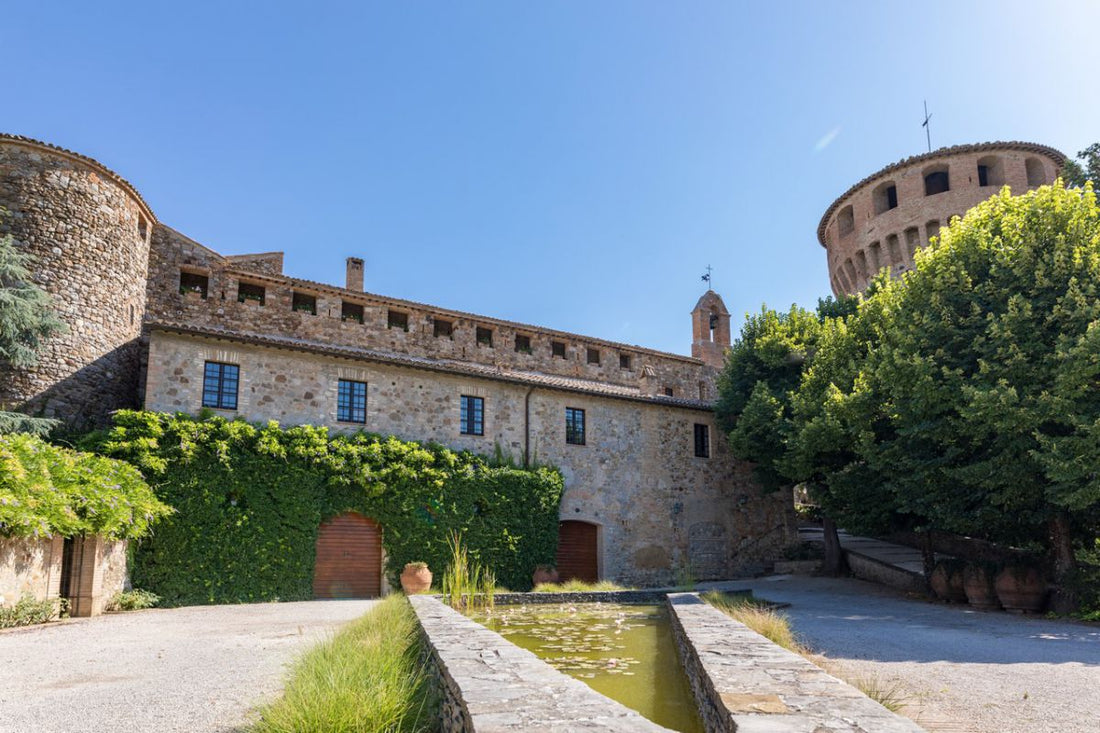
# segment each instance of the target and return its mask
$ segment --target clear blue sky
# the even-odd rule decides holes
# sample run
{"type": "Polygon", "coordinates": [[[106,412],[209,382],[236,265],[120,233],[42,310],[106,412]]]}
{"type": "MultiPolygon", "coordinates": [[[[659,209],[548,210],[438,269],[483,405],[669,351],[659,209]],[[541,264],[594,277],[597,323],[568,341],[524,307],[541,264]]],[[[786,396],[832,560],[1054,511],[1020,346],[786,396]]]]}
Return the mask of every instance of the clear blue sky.
{"type": "Polygon", "coordinates": [[[828,291],[825,258],[814,233],[822,212],[850,184],[890,162],[925,150],[921,101],[931,105],[933,147],[1006,138],[1043,142],[1071,154],[1099,139],[1100,2],[771,2],[767,3],[583,2],[205,3],[63,3],[8,3],[5,9],[0,130],[35,137],[93,156],[134,183],[163,222],[226,254],[284,249],[289,274],[341,284],[347,255],[366,259],[366,288],[374,292],[682,353],[690,349],[689,311],[705,288],[699,278],[708,262],[736,324],[761,306],[812,305],[828,291]]]}

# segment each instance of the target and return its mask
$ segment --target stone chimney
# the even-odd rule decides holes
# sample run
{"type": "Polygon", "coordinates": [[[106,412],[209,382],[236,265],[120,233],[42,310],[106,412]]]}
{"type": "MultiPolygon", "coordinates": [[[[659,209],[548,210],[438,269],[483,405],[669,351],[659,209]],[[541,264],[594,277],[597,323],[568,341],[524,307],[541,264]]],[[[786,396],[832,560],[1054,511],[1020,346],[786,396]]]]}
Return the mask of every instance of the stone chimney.
{"type": "Polygon", "coordinates": [[[346,261],[346,289],[353,291],[362,292],[364,287],[364,260],[356,257],[348,257],[346,261]]]}

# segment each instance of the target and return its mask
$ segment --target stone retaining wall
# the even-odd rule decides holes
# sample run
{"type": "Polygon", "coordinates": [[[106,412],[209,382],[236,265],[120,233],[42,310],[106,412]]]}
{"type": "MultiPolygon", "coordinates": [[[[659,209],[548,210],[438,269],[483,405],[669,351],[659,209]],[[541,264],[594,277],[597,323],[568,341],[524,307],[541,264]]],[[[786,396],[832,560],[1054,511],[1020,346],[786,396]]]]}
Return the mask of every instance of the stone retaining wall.
{"type": "Polygon", "coordinates": [[[582,682],[557,671],[530,652],[513,645],[494,632],[458,613],[431,596],[410,596],[409,600],[419,620],[436,670],[443,699],[441,729],[445,733],[487,733],[521,731],[569,731],[573,730],[648,733],[668,731],[626,707],[597,693],[582,682]]]}
{"type": "Polygon", "coordinates": [[[668,595],[671,623],[689,679],[708,733],[813,733],[819,731],[861,733],[914,733],[921,730],[915,723],[890,712],[853,687],[833,677],[800,656],[781,648],[703,601],[696,593],[681,593],[668,595]]]}
{"type": "Polygon", "coordinates": [[[885,585],[907,592],[921,593],[926,590],[926,582],[924,576],[849,550],[845,550],[845,556],[850,570],[856,577],[885,585]]]}

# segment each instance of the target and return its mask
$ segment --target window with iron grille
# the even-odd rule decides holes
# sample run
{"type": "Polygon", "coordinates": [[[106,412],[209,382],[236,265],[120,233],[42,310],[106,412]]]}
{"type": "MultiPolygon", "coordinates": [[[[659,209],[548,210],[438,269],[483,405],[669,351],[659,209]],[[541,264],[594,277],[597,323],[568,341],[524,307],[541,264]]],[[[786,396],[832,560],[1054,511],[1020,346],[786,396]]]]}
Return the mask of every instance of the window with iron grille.
{"type": "Polygon", "coordinates": [[[521,334],[517,334],[515,337],[515,351],[530,354],[532,351],[530,336],[521,334]]]}
{"type": "Polygon", "coordinates": [[[434,320],[433,331],[435,337],[440,337],[453,338],[453,323],[450,321],[439,319],[438,318],[434,320]]]}
{"type": "Polygon", "coordinates": [[[492,347],[492,338],[493,334],[492,329],[484,327],[476,327],[475,335],[477,343],[490,347],[492,347]]]}
{"type": "Polygon", "coordinates": [[[362,324],[364,321],[364,308],[361,304],[353,303],[346,301],[342,301],[341,310],[341,317],[342,321],[353,321],[362,324]]]}
{"type": "Polygon", "coordinates": [[[460,433],[466,435],[484,435],[483,421],[484,417],[484,399],[480,397],[463,395],[460,398],[460,433]]]}
{"type": "Polygon", "coordinates": [[[631,363],[631,356],[627,354],[620,354],[620,368],[625,370],[629,370],[632,368],[631,363]]]}
{"type": "Polygon", "coordinates": [[[551,342],[552,352],[552,357],[564,359],[566,358],[566,346],[565,342],[553,341],[551,342]]]}
{"type": "Polygon", "coordinates": [[[345,422],[365,424],[366,420],[367,385],[363,382],[340,379],[338,385],[337,418],[338,422],[345,422]]]}
{"type": "Polygon", "coordinates": [[[315,295],[296,291],[292,291],[292,310],[296,312],[301,312],[316,316],[317,310],[317,300],[315,295]]]}
{"type": "Polygon", "coordinates": [[[262,286],[245,282],[238,282],[238,292],[237,301],[243,303],[249,301],[264,305],[265,301],[265,288],[262,286]]]}
{"type": "Polygon", "coordinates": [[[587,364],[600,364],[600,353],[598,349],[594,348],[587,348],[587,364]]]}
{"type": "Polygon", "coordinates": [[[408,313],[393,310],[389,310],[388,313],[387,324],[389,329],[400,329],[407,332],[409,330],[408,319],[408,313]]]}
{"type": "Polygon", "coordinates": [[[204,373],[202,406],[219,409],[236,410],[239,380],[239,365],[234,365],[209,361],[205,363],[204,373]]]}
{"type": "Polygon", "coordinates": [[[581,445],[585,445],[585,410],[576,408],[566,407],[566,441],[568,444],[581,445]]]}
{"type": "Polygon", "coordinates": [[[696,457],[706,458],[710,458],[709,431],[709,426],[702,424],[694,424],[694,440],[695,450],[694,452],[696,457]]]}

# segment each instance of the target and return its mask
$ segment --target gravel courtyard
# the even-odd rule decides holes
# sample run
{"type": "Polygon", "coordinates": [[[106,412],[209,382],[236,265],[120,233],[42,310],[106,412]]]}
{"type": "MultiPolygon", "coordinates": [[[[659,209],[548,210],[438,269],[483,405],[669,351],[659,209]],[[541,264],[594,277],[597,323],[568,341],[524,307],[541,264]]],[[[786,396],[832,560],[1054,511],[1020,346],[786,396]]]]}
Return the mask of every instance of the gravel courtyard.
{"type": "Polygon", "coordinates": [[[365,613],[374,601],[315,601],[311,602],[197,607],[130,612],[0,633],[0,730],[4,733],[45,733],[159,731],[230,731],[242,724],[254,703],[273,697],[281,687],[287,663],[336,627],[365,613]]]}
{"type": "Polygon", "coordinates": [[[929,730],[965,733],[1095,733],[1100,730],[1100,625],[1020,617],[1005,613],[984,613],[905,597],[894,591],[860,580],[780,576],[749,582],[758,597],[792,604],[787,612],[796,631],[812,648],[840,664],[845,677],[900,682],[912,701],[905,713],[929,730]]]}

